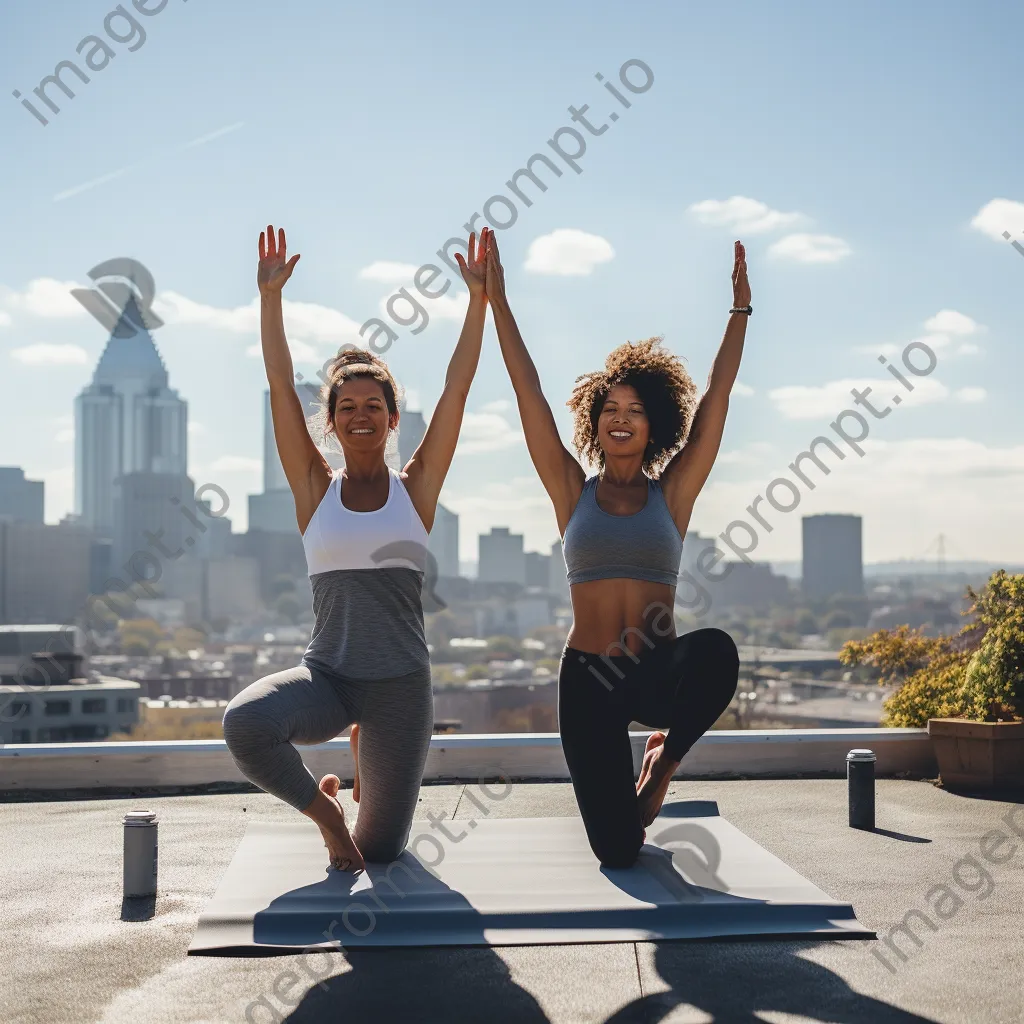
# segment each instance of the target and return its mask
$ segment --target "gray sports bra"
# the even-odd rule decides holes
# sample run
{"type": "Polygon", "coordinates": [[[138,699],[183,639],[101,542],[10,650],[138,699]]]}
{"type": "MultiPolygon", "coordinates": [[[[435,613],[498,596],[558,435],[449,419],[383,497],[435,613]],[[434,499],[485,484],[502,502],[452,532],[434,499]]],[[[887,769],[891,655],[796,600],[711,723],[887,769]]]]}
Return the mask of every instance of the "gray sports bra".
{"type": "Polygon", "coordinates": [[[563,541],[563,548],[569,584],[612,578],[629,578],[676,586],[683,542],[664,498],[660,482],[648,478],[648,499],[644,507],[635,514],[626,516],[613,515],[601,509],[596,498],[598,475],[586,480],[579,500],[567,525],[563,541]]]}

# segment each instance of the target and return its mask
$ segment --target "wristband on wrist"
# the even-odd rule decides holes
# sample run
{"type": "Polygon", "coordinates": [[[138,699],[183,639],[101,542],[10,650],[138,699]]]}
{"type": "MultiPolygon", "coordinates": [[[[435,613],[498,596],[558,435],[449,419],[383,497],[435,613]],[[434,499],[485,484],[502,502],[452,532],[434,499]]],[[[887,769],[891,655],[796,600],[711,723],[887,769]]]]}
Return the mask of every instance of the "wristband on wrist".
{"type": "Polygon", "coordinates": [[[747,306],[741,307],[733,307],[729,310],[730,314],[735,313],[743,313],[749,316],[752,314],[752,306],[748,304],[747,306]]]}

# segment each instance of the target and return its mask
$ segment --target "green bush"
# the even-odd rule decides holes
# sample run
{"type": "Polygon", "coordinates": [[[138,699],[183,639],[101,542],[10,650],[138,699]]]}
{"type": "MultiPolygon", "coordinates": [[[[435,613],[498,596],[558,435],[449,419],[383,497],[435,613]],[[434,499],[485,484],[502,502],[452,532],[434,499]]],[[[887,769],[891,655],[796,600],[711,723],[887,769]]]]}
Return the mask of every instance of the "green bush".
{"type": "Polygon", "coordinates": [[[840,652],[840,660],[847,665],[869,664],[879,670],[879,684],[899,683],[899,689],[883,703],[883,725],[898,727],[922,727],[931,718],[957,717],[977,721],[1020,720],[1024,717],[1024,574],[1009,575],[1002,569],[992,574],[980,594],[968,586],[965,594],[973,603],[963,614],[976,617],[955,636],[925,637],[922,632],[901,624],[895,631],[881,630],[863,640],[846,642],[840,652]]]}

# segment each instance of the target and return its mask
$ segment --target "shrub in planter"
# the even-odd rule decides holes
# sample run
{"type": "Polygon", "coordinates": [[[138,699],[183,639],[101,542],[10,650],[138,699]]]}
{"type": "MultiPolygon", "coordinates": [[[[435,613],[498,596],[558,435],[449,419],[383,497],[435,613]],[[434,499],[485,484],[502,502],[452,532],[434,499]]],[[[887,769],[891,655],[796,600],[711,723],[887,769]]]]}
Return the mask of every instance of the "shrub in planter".
{"type": "Polygon", "coordinates": [[[878,668],[880,684],[899,683],[899,687],[883,704],[883,725],[899,727],[929,727],[943,780],[963,784],[992,785],[1010,782],[1024,785],[1024,575],[1010,575],[1001,570],[993,573],[980,593],[967,586],[967,596],[974,602],[964,614],[976,617],[955,636],[928,637],[903,625],[892,631],[882,630],[861,641],[846,642],[839,655],[847,665],[865,664],[878,668]]]}

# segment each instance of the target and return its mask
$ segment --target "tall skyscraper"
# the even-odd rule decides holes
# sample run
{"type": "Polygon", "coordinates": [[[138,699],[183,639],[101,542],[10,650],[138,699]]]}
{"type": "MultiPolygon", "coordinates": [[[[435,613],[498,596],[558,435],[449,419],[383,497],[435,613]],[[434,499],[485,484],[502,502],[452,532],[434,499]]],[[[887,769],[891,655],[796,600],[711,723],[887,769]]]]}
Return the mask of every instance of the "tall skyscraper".
{"type": "Polygon", "coordinates": [[[17,521],[40,523],[44,522],[44,485],[42,481],[27,480],[23,470],[18,467],[0,467],[0,518],[7,516],[17,521]]]}
{"type": "Polygon", "coordinates": [[[438,577],[459,577],[459,516],[438,502],[436,509],[434,521],[428,540],[428,550],[436,561],[438,577]]]}
{"type": "MultiPolygon", "coordinates": [[[[270,393],[268,388],[263,394],[263,493],[248,495],[248,509],[249,529],[275,533],[296,534],[298,530],[294,502],[280,459],[275,438],[270,401],[270,393]]],[[[314,380],[297,383],[296,389],[308,427],[320,413],[319,382],[314,380]]],[[[343,454],[325,449],[322,437],[314,437],[311,430],[311,436],[331,467],[337,469],[344,465],[343,454]]]]}
{"type": "Polygon", "coordinates": [[[802,585],[804,596],[819,600],[835,594],[858,595],[863,593],[862,522],[861,516],[844,514],[821,514],[802,518],[802,585]]]}
{"type": "Polygon", "coordinates": [[[143,321],[134,298],[129,298],[117,327],[109,339],[96,368],[91,382],[75,400],[75,510],[82,524],[108,536],[115,530],[115,481],[126,474],[145,473],[183,477],[187,470],[187,405],[169,385],[168,374],[148,329],[135,326],[143,321]]]}
{"type": "Polygon", "coordinates": [[[561,540],[556,540],[551,547],[549,562],[549,582],[548,586],[551,593],[563,597],[569,597],[569,586],[567,576],[567,570],[561,540]]]}
{"type": "Polygon", "coordinates": [[[479,558],[478,579],[487,582],[505,582],[526,584],[526,563],[522,535],[511,534],[508,527],[493,527],[489,534],[479,536],[479,558]]]}
{"type": "Polygon", "coordinates": [[[402,468],[406,465],[421,442],[425,434],[427,426],[424,416],[421,411],[411,411],[404,408],[400,412],[398,447],[399,460],[402,468]]]}

